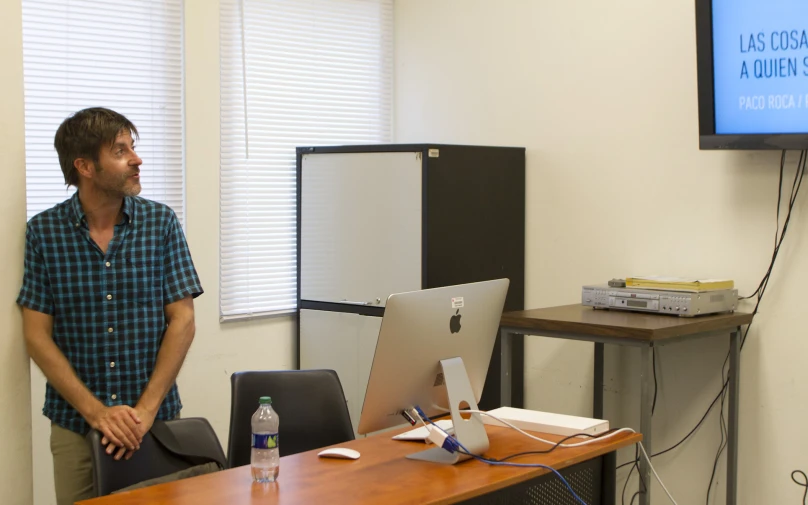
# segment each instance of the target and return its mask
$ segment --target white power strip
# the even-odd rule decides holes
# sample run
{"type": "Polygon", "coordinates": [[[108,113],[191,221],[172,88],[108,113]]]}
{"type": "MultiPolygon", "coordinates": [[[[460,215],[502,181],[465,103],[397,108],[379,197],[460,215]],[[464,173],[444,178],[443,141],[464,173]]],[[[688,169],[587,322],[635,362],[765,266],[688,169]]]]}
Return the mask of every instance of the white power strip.
{"type": "MultiPolygon", "coordinates": [[[[597,435],[609,430],[609,421],[587,418],[508,407],[501,407],[487,412],[491,415],[508,422],[523,430],[566,436],[582,433],[597,435]]],[[[495,419],[485,415],[481,415],[482,421],[486,424],[497,426],[506,426],[495,419]]]]}

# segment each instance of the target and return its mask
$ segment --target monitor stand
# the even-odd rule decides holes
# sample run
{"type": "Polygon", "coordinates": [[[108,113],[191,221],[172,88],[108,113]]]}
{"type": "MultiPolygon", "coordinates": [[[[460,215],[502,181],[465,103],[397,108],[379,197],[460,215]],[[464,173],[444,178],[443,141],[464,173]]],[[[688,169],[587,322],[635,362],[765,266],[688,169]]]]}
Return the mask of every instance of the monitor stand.
{"type": "MultiPolygon", "coordinates": [[[[440,360],[447,391],[455,438],[472,454],[480,456],[489,448],[489,441],[480,414],[472,413],[468,419],[462,419],[459,408],[461,402],[466,402],[471,410],[479,410],[464,364],[460,357],[440,360]]],[[[408,459],[420,460],[446,464],[454,464],[471,458],[471,456],[459,452],[451,453],[440,447],[430,449],[407,455],[408,459]]],[[[438,429],[432,425],[431,429],[438,429]]]]}

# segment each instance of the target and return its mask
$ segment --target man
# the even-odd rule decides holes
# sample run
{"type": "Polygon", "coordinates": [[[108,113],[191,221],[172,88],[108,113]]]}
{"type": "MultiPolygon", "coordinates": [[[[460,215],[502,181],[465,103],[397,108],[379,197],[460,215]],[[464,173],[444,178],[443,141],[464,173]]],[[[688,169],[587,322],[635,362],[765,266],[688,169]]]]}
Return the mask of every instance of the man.
{"type": "Polygon", "coordinates": [[[84,439],[90,429],[100,430],[110,458],[130,458],[156,419],[165,420],[177,417],[182,408],[175,381],[195,333],[193,299],[203,292],[180,225],[173,211],[164,205],[140,198],[140,159],[135,151],[136,128],[127,118],[106,108],[89,108],[67,117],[57,130],[54,143],[66,184],[78,188],[73,197],[33,217],[27,226],[24,277],[17,303],[22,307],[24,335],[29,354],[48,379],[43,413],[52,421],[51,437],[57,504],[66,505],[92,496],[92,473],[89,447],[84,439]]]}

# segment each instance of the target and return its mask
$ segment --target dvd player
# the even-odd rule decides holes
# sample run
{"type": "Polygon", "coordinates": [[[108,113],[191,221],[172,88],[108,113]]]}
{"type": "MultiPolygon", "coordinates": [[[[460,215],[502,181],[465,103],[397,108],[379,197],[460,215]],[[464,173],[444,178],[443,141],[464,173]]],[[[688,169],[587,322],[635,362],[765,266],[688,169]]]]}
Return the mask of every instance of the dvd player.
{"type": "Polygon", "coordinates": [[[675,315],[686,317],[735,311],[738,302],[738,289],[729,289],[697,292],[634,288],[630,287],[614,287],[606,285],[582,286],[582,305],[589,306],[599,309],[611,309],[675,315]]]}

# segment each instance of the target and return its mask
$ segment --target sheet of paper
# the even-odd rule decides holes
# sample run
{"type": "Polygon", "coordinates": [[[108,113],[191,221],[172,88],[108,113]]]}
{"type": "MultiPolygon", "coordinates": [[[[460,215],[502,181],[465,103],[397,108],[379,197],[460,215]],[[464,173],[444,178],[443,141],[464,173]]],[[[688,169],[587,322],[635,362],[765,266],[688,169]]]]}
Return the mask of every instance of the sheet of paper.
{"type": "MultiPolygon", "coordinates": [[[[395,440],[425,440],[429,434],[425,426],[420,426],[420,427],[400,434],[392,437],[395,440]]],[[[439,420],[434,423],[451,435],[453,433],[452,420],[439,420]]]]}

